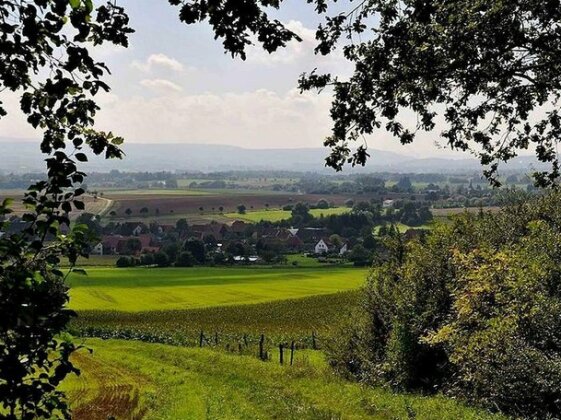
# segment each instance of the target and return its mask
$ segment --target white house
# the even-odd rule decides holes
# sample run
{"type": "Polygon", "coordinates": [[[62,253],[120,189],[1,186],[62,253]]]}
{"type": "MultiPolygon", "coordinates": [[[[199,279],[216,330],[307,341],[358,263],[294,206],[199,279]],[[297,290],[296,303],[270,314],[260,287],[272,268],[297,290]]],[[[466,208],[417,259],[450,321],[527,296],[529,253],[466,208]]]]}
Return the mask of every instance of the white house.
{"type": "Polygon", "coordinates": [[[329,247],[326,242],[322,239],[320,239],[318,243],[315,246],[315,254],[324,254],[328,252],[329,251],[329,247]]]}
{"type": "Polygon", "coordinates": [[[340,248],[339,253],[339,255],[343,255],[347,253],[348,251],[348,243],[346,243],[340,248]]]}
{"type": "Polygon", "coordinates": [[[103,255],[103,244],[104,243],[100,242],[93,247],[90,253],[92,255],[103,255]]]}
{"type": "Polygon", "coordinates": [[[389,208],[393,207],[394,201],[395,200],[386,199],[388,200],[384,200],[383,203],[382,207],[385,208],[389,208]]]}

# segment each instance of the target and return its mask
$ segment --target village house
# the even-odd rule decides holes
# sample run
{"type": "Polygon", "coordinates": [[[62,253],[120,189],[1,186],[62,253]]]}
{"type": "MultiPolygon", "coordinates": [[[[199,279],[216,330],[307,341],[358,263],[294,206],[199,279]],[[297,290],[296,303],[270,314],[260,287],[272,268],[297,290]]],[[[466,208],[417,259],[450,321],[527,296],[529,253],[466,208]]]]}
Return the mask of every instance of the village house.
{"type": "Polygon", "coordinates": [[[104,243],[100,242],[93,246],[90,252],[90,255],[104,255],[103,252],[103,244],[104,243]]]}
{"type": "Polygon", "coordinates": [[[117,248],[119,241],[121,241],[124,237],[121,235],[104,235],[102,238],[103,254],[106,255],[113,255],[117,253],[117,248]]]}
{"type": "Polygon", "coordinates": [[[337,253],[341,256],[345,254],[349,251],[349,243],[344,241],[343,245],[339,248],[334,244],[327,238],[321,238],[314,247],[314,253],[317,255],[322,255],[328,253],[337,253]]]}
{"type": "Polygon", "coordinates": [[[227,225],[219,223],[208,223],[210,224],[196,225],[191,225],[190,229],[192,236],[198,239],[202,240],[206,237],[211,236],[217,241],[223,240],[229,231],[229,229],[227,225]]]}
{"type": "Polygon", "coordinates": [[[326,239],[320,239],[314,248],[314,252],[319,255],[328,253],[330,249],[330,245],[328,245],[329,241],[326,239]]]}
{"type": "Polygon", "coordinates": [[[158,252],[160,248],[157,242],[151,234],[141,234],[137,236],[107,235],[102,236],[102,255],[122,255],[148,253],[158,252]],[[131,250],[131,241],[136,241],[138,245],[137,249],[131,250]]]}
{"type": "Polygon", "coordinates": [[[248,223],[239,220],[235,220],[230,227],[230,230],[234,237],[243,237],[249,225],[248,223]]]}
{"type": "Polygon", "coordinates": [[[394,204],[394,200],[388,199],[387,199],[383,201],[382,206],[382,207],[386,209],[391,208],[392,208],[394,204]]]}

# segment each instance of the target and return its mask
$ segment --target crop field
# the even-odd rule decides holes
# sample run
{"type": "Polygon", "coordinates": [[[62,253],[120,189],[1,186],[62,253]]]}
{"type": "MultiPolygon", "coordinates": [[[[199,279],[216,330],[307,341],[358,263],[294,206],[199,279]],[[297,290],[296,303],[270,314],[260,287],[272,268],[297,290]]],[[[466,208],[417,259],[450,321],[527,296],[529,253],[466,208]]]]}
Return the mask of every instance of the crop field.
{"type": "Polygon", "coordinates": [[[74,274],[69,277],[71,300],[71,307],[76,310],[113,310],[127,312],[158,310],[187,309],[225,305],[257,303],[316,295],[328,294],[360,287],[364,282],[367,270],[347,268],[266,268],[201,268],[167,268],[163,269],[145,268],[90,268],[87,276],[74,274]]]}
{"type": "Polygon", "coordinates": [[[171,197],[184,196],[194,196],[207,195],[212,194],[206,191],[189,189],[161,189],[150,188],[146,189],[124,189],[104,190],[104,196],[117,200],[122,199],[144,199],[148,196],[166,197],[167,196],[171,197]]]}
{"type": "Polygon", "coordinates": [[[138,339],[191,346],[199,345],[201,330],[208,337],[212,346],[224,347],[229,344],[236,348],[241,339],[255,348],[262,333],[269,344],[295,340],[303,347],[321,347],[326,339],[337,333],[337,328],[356,308],[360,299],[360,294],[357,290],[332,294],[254,304],[209,307],[199,309],[137,312],[97,311],[80,311],[78,317],[72,321],[71,330],[80,335],[138,339]]]}
{"type": "Polygon", "coordinates": [[[428,397],[394,394],[390,391],[377,388],[368,388],[342,380],[333,375],[321,353],[303,350],[295,352],[293,365],[279,365],[277,355],[273,355],[270,361],[263,362],[249,355],[243,356],[206,350],[127,341],[88,339],[85,344],[94,350],[91,355],[84,351],[74,356],[75,363],[82,371],[82,376],[70,376],[63,385],[68,394],[75,419],[104,420],[112,416],[117,418],[178,419],[245,419],[262,418],[311,419],[360,418],[383,419],[408,418],[427,419],[483,419],[500,418],[487,413],[467,408],[460,403],[440,396],[428,397]]]}
{"type": "MultiPolygon", "coordinates": [[[[336,207],[341,208],[348,199],[353,197],[341,195],[333,195],[325,196],[321,195],[253,192],[245,193],[228,191],[214,191],[196,195],[183,194],[148,194],[124,194],[118,193],[105,195],[114,202],[110,210],[115,212],[115,218],[124,218],[133,220],[171,218],[176,220],[181,217],[189,218],[191,216],[209,218],[220,217],[220,207],[223,213],[236,213],[238,205],[243,204],[249,212],[253,210],[264,210],[268,207],[270,211],[279,210],[282,206],[299,202],[314,204],[323,198],[327,200],[336,207]],[[127,217],[125,210],[131,209],[131,215],[127,217]],[[143,213],[139,211],[145,207],[148,211],[143,213]]],[[[365,200],[369,199],[365,196],[361,196],[365,200]]],[[[329,210],[324,210],[326,215],[329,210]]]]}
{"type": "MultiPolygon", "coordinates": [[[[26,210],[26,209],[21,201],[24,193],[22,190],[0,190],[0,202],[7,198],[9,198],[13,200],[11,207],[13,211],[12,215],[21,216],[26,210]]],[[[111,204],[108,200],[101,198],[96,199],[93,197],[85,194],[82,198],[85,204],[85,211],[95,214],[102,214],[107,211],[111,204]]],[[[70,214],[70,218],[74,219],[84,212],[74,209],[70,214]]]]}
{"type": "MultiPolygon", "coordinates": [[[[263,210],[259,211],[249,211],[244,214],[234,213],[234,212],[225,214],[224,216],[234,219],[253,223],[261,221],[261,220],[275,222],[288,219],[291,217],[291,211],[277,210],[263,210]]],[[[334,207],[336,208],[320,209],[313,209],[309,212],[315,217],[338,215],[348,213],[351,209],[347,207],[334,207]]]]}

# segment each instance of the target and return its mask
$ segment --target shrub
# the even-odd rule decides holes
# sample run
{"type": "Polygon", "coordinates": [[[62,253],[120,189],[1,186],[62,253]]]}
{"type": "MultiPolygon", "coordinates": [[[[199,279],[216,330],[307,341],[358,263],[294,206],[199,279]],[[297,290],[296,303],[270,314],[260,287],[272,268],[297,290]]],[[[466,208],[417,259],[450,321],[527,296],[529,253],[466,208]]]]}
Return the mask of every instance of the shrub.
{"type": "Polygon", "coordinates": [[[119,257],[116,262],[116,267],[120,268],[124,268],[133,266],[133,262],[132,262],[131,258],[122,256],[123,257],[119,257]]]}
{"type": "Polygon", "coordinates": [[[196,261],[192,254],[188,251],[184,251],[179,254],[175,263],[176,268],[177,267],[192,267],[196,262],[196,261]]]}
{"type": "Polygon", "coordinates": [[[147,253],[140,256],[140,264],[143,265],[147,266],[155,264],[154,263],[154,258],[153,254],[149,253],[147,253]]]}
{"type": "Polygon", "coordinates": [[[167,254],[163,252],[158,252],[154,254],[154,264],[158,265],[160,267],[165,267],[169,266],[170,263],[169,258],[167,254]]]}
{"type": "Polygon", "coordinates": [[[438,390],[519,416],[541,418],[558,416],[561,412],[561,249],[561,210],[558,205],[561,193],[556,192],[527,203],[514,205],[497,214],[462,215],[449,224],[439,225],[426,237],[404,244],[400,236],[392,235],[385,238],[388,251],[382,263],[371,271],[365,290],[363,307],[345,335],[346,339],[334,343],[330,349],[330,361],[337,369],[367,382],[388,384],[399,389],[431,391],[438,390]]]}

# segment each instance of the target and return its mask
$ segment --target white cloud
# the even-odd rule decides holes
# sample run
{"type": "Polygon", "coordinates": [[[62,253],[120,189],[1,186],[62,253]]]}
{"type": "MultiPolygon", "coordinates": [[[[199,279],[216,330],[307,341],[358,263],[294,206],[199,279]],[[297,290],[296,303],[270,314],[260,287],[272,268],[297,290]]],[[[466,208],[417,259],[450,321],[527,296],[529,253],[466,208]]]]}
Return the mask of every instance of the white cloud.
{"type": "Polygon", "coordinates": [[[116,132],[134,142],[173,142],[219,144],[228,144],[252,148],[320,147],[331,126],[328,113],[330,99],[329,95],[301,94],[295,89],[282,94],[263,89],[252,92],[215,94],[207,93],[196,95],[163,95],[151,98],[137,97],[119,100],[103,107],[97,119],[100,128],[116,132]]]}
{"type": "Polygon", "coordinates": [[[144,62],[134,61],[131,63],[132,67],[147,73],[150,73],[159,68],[169,70],[176,72],[181,72],[185,69],[184,65],[177,60],[166,55],[161,53],[150,55],[144,62]]]}
{"type": "Polygon", "coordinates": [[[1,92],[0,100],[2,103],[2,107],[6,110],[8,115],[0,118],[0,137],[27,138],[35,138],[40,135],[40,131],[33,128],[26,120],[27,118],[25,114],[21,111],[19,103],[21,91],[13,92],[5,90],[1,92]]]}
{"type": "Polygon", "coordinates": [[[141,85],[154,91],[157,93],[164,94],[172,92],[180,92],[183,90],[181,86],[177,85],[177,84],[165,79],[145,79],[139,82],[141,85]]]}
{"type": "MultiPolygon", "coordinates": [[[[251,148],[284,148],[321,147],[326,136],[331,134],[332,122],[329,111],[332,97],[327,91],[321,94],[309,93],[300,94],[296,88],[280,94],[266,89],[239,93],[208,93],[189,95],[175,92],[148,98],[139,96],[110,101],[103,105],[96,119],[100,129],[113,131],[125,137],[128,142],[159,143],[173,142],[184,143],[225,144],[251,148]]],[[[438,150],[433,143],[438,137],[438,130],[432,133],[422,133],[413,144],[404,146],[382,129],[366,139],[370,149],[386,150],[418,157],[449,155],[451,150],[438,150]]],[[[413,116],[405,116],[406,120],[414,121],[413,116]]]]}

